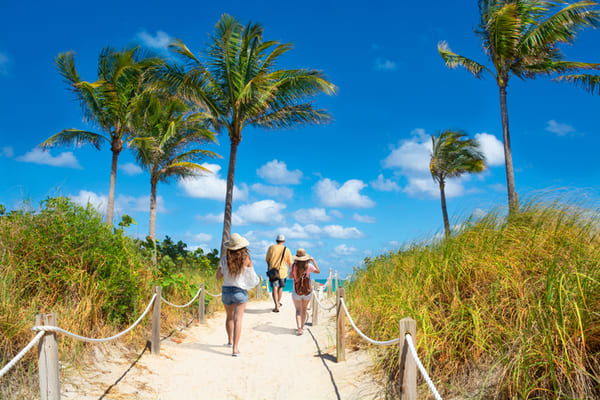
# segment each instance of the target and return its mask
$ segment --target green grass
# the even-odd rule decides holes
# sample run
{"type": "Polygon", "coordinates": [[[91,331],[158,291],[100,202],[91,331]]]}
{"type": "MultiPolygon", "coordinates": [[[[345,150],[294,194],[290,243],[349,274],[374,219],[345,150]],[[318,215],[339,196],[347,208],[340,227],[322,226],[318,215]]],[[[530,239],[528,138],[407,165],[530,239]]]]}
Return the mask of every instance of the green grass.
{"type": "MultiPolygon", "coordinates": [[[[418,322],[417,344],[420,357],[442,394],[464,398],[581,399],[600,398],[600,235],[597,210],[584,209],[578,203],[558,201],[545,203],[537,199],[523,205],[520,213],[508,221],[497,211],[478,219],[468,219],[461,224],[462,229],[447,239],[429,243],[414,244],[407,248],[365,261],[365,267],[355,270],[355,279],[346,289],[349,308],[362,331],[379,341],[398,336],[398,320],[409,315],[418,322]]],[[[383,350],[379,368],[391,378],[391,388],[397,375],[397,346],[383,350]]],[[[421,391],[425,398],[433,398],[422,384],[421,391]]]]}

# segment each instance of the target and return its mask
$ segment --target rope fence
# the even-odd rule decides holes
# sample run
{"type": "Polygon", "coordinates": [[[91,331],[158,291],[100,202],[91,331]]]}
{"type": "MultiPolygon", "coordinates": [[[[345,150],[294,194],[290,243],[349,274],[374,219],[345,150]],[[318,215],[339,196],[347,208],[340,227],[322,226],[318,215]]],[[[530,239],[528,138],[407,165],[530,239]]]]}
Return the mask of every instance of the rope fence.
{"type": "MultiPolygon", "coordinates": [[[[345,317],[348,318],[349,323],[359,336],[368,342],[375,345],[386,345],[399,344],[399,366],[400,370],[398,388],[401,400],[415,400],[417,396],[416,372],[417,367],[436,400],[443,400],[419,358],[412,338],[416,336],[416,321],[410,318],[405,318],[399,321],[399,337],[385,341],[374,340],[363,333],[356,325],[349,312],[344,300],[345,294],[344,288],[337,288],[337,271],[336,273],[336,291],[336,303],[329,307],[323,306],[316,292],[317,285],[313,280],[313,294],[312,298],[313,316],[313,325],[318,325],[318,307],[330,311],[336,307],[336,361],[340,362],[345,360],[345,317]]],[[[327,284],[331,283],[331,272],[327,284]]],[[[332,292],[328,286],[328,296],[332,292]]]]}
{"type": "MultiPolygon", "coordinates": [[[[12,368],[38,343],[38,364],[41,400],[60,400],[59,363],[57,338],[57,333],[79,340],[94,343],[111,341],[125,335],[137,326],[152,309],[152,338],[150,342],[152,354],[160,354],[160,317],[161,303],[178,308],[186,308],[198,299],[198,321],[204,324],[205,304],[205,293],[216,298],[223,293],[211,294],[205,290],[204,284],[200,284],[197,293],[188,303],[181,305],[173,304],[162,297],[160,285],[153,288],[153,295],[148,305],[140,316],[131,326],[115,335],[107,338],[92,338],[81,336],[57,327],[55,314],[37,314],[35,326],[31,329],[37,334],[13,359],[0,370],[0,379],[12,368]]],[[[318,308],[330,311],[336,308],[336,361],[340,362],[345,360],[345,317],[347,317],[352,328],[365,340],[374,345],[388,345],[399,343],[399,363],[400,369],[399,390],[402,400],[416,400],[416,370],[418,369],[432,392],[436,400],[443,400],[418,357],[412,338],[416,336],[416,321],[407,317],[399,321],[399,337],[388,341],[378,341],[368,337],[357,327],[348,310],[344,300],[345,294],[344,288],[339,288],[337,270],[335,274],[335,292],[333,290],[333,276],[331,271],[325,286],[328,298],[332,293],[336,294],[336,302],[330,306],[324,306],[316,292],[321,286],[313,280],[312,313],[312,324],[318,325],[318,308]]],[[[262,274],[256,287],[256,297],[260,300],[263,282],[262,274]]],[[[264,283],[268,294],[268,282],[264,283]]]]}
{"type": "MultiPolygon", "coordinates": [[[[176,308],[186,308],[198,300],[198,319],[200,323],[204,323],[205,305],[205,293],[215,297],[221,296],[223,293],[213,294],[206,292],[204,284],[200,284],[197,293],[188,303],[181,305],[174,304],[166,300],[161,294],[161,286],[154,286],[153,295],[148,305],[140,316],[131,326],[115,335],[105,338],[90,338],[73,333],[61,328],[56,325],[56,314],[37,314],[36,322],[31,330],[38,333],[19,353],[0,370],[0,378],[10,371],[34,346],[38,343],[38,365],[41,400],[60,400],[59,364],[57,334],[59,333],[77,340],[94,343],[107,342],[118,338],[128,333],[140,323],[152,309],[152,337],[150,342],[152,354],[160,354],[160,308],[161,302],[176,308]]],[[[259,276],[256,295],[259,299],[261,295],[262,276],[259,276]]]]}

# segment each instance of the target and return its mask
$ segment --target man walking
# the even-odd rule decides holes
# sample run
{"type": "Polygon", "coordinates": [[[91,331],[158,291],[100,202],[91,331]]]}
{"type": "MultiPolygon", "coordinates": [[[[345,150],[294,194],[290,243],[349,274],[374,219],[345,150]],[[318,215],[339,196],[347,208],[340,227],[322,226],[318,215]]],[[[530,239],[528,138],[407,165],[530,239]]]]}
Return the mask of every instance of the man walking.
{"type": "Polygon", "coordinates": [[[272,312],[278,312],[281,305],[282,294],[288,275],[288,269],[293,262],[290,250],[284,245],[285,239],[284,235],[279,234],[276,239],[276,244],[269,246],[266,256],[266,260],[269,270],[278,269],[278,275],[274,278],[269,277],[270,283],[272,290],[272,295],[275,306],[272,312]]]}

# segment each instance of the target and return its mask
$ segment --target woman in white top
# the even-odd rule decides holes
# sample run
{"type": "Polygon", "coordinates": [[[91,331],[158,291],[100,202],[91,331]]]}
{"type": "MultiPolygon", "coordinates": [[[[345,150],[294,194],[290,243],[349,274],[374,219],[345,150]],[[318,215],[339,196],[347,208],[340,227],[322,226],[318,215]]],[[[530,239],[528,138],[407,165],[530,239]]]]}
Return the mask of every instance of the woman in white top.
{"type": "Polygon", "coordinates": [[[239,234],[235,233],[231,235],[231,239],[223,244],[227,248],[226,255],[222,256],[219,265],[216,275],[217,280],[224,279],[222,289],[222,299],[226,312],[226,318],[225,325],[228,338],[228,346],[232,346],[232,356],[236,357],[240,355],[239,348],[239,344],[242,326],[242,320],[248,299],[247,290],[243,289],[243,285],[244,268],[253,268],[251,259],[248,248],[249,242],[239,234]]]}
{"type": "Polygon", "coordinates": [[[307,314],[307,308],[312,295],[312,291],[310,286],[303,286],[305,284],[310,285],[310,275],[312,272],[321,273],[314,259],[308,255],[306,253],[304,249],[301,248],[297,250],[294,263],[291,268],[290,276],[294,282],[292,292],[292,297],[296,311],[297,334],[302,335],[304,331],[304,326],[307,314]],[[298,290],[303,290],[303,289],[308,291],[308,293],[297,293],[298,290]]]}

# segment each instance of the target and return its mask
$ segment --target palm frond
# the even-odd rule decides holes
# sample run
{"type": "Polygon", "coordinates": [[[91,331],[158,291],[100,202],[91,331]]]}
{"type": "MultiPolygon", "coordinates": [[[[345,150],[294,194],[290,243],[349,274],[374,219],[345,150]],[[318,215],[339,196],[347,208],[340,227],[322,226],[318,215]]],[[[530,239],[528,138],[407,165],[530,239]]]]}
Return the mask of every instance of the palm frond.
{"type": "Polygon", "coordinates": [[[85,144],[89,144],[100,150],[103,141],[111,142],[107,138],[99,134],[87,131],[72,129],[65,129],[42,142],[38,147],[45,149],[57,146],[72,145],[79,147],[85,144]]]}
{"type": "Polygon", "coordinates": [[[577,87],[582,88],[591,94],[595,93],[600,95],[600,75],[580,74],[574,74],[572,75],[565,75],[555,78],[556,81],[565,81],[570,83],[577,87]]]}
{"type": "Polygon", "coordinates": [[[440,55],[443,59],[448,67],[454,69],[459,66],[464,68],[468,71],[472,73],[476,78],[481,79],[481,73],[486,70],[495,76],[489,69],[482,65],[470,59],[452,52],[446,42],[439,42],[438,45],[438,51],[440,55]]]}

